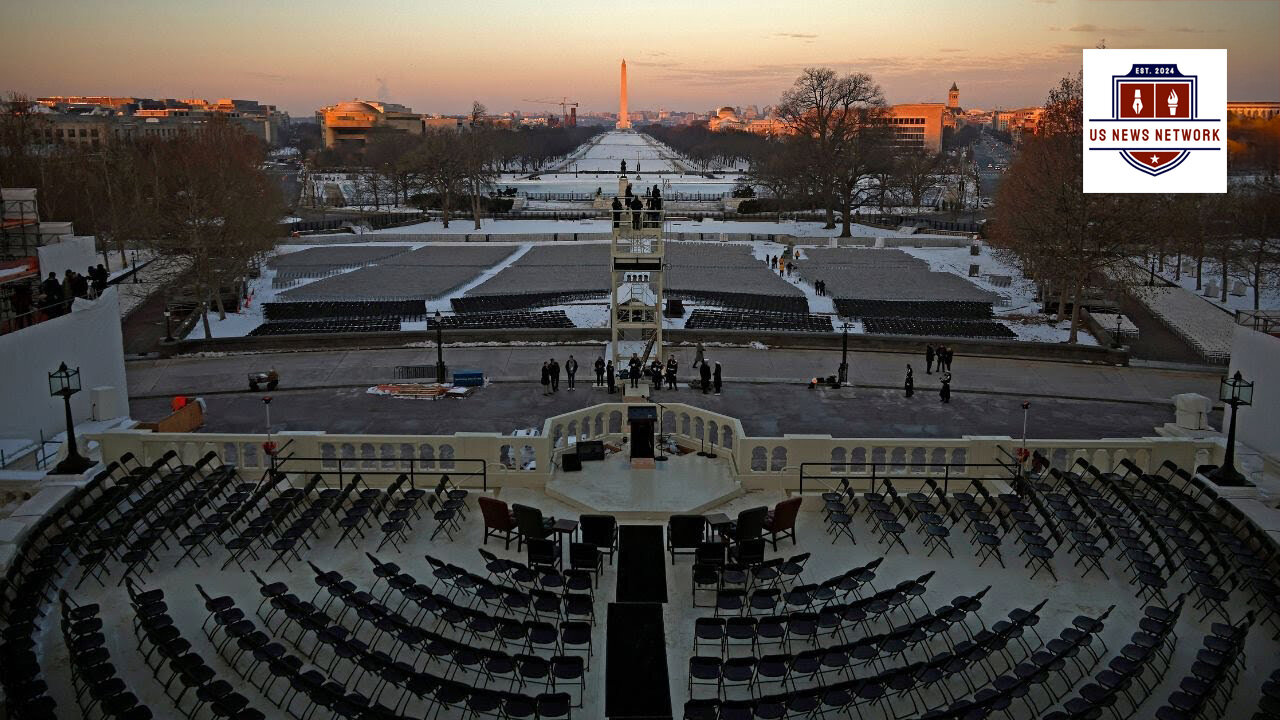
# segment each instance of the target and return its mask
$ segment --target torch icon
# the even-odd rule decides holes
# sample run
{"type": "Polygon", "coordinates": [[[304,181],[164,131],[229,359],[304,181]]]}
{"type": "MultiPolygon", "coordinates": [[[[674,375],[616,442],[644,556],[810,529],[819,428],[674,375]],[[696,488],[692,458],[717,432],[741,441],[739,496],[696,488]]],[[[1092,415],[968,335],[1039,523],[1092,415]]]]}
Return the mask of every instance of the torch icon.
{"type": "Polygon", "coordinates": [[[1134,92],[1133,107],[1134,114],[1141,114],[1143,106],[1139,89],[1135,88],[1134,92]]]}
{"type": "Polygon", "coordinates": [[[1167,102],[1170,116],[1175,115],[1179,101],[1179,99],[1175,91],[1171,89],[1167,102]]]}

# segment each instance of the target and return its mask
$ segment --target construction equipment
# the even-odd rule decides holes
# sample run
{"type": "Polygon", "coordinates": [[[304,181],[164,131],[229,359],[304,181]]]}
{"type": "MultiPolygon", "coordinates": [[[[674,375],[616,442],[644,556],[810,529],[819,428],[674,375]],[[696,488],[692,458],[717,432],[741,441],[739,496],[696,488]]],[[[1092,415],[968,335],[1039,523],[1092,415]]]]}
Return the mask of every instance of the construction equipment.
{"type": "Polygon", "coordinates": [[[563,118],[564,126],[571,127],[576,125],[576,109],[580,104],[575,101],[569,101],[566,95],[558,100],[553,98],[549,99],[523,99],[522,102],[556,105],[560,106],[563,118]],[[571,116],[568,109],[573,107],[573,113],[571,116]]]}

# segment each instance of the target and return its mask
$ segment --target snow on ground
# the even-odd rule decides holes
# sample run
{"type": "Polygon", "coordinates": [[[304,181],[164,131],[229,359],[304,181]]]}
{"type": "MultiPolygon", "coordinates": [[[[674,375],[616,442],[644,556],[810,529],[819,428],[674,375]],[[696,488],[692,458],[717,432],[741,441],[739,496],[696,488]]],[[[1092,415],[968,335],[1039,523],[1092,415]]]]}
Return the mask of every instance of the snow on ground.
{"type": "Polygon", "coordinates": [[[1024,278],[1019,269],[1002,261],[984,243],[981,256],[971,256],[968,247],[948,248],[900,248],[905,252],[928,263],[931,270],[937,272],[948,272],[964,278],[980,288],[996,293],[1009,300],[1007,307],[996,308],[997,313],[1014,313],[1025,314],[1034,310],[1038,304],[1035,299],[1035,287],[1033,282],[1024,278]],[[1012,283],[1007,287],[999,287],[990,280],[992,275],[1009,277],[1012,283]],[[975,278],[968,276],[970,264],[979,264],[980,277],[975,278]]]}
{"type": "MultiPolygon", "coordinates": [[[[1174,268],[1171,264],[1166,266],[1165,271],[1156,273],[1171,283],[1178,284],[1183,288],[1202,297],[1216,305],[1233,311],[1240,310],[1254,310],[1254,290],[1246,285],[1242,296],[1229,293],[1237,281],[1229,276],[1227,301],[1222,303],[1220,292],[1211,297],[1205,296],[1203,287],[1207,287],[1210,282],[1219,285],[1221,281],[1220,265],[1206,259],[1204,264],[1202,277],[1203,283],[1201,291],[1197,291],[1194,265],[1189,272],[1184,272],[1179,280],[1175,280],[1174,268]]],[[[1264,279],[1262,292],[1259,301],[1259,310],[1280,310],[1280,281],[1268,285],[1264,279]]]]}
{"type": "MultiPolygon", "coordinates": [[[[1040,322],[1036,319],[1025,323],[1013,320],[1009,320],[1002,322],[1017,334],[1019,340],[1026,341],[1052,343],[1065,343],[1069,339],[1070,331],[1070,321],[1066,320],[1057,323],[1047,322],[1040,322]]],[[[1082,327],[1078,331],[1078,345],[1096,346],[1100,344],[1096,339],[1082,327]]]]}

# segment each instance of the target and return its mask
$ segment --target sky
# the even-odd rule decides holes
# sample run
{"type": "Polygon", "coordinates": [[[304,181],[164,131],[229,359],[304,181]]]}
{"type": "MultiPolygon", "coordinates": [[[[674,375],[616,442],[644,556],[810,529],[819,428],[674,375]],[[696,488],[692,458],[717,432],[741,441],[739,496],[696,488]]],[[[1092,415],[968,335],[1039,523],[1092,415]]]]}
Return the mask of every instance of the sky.
{"type": "Polygon", "coordinates": [[[477,98],[493,112],[559,109],[530,101],[565,97],[580,103],[579,112],[617,110],[619,60],[628,59],[630,108],[704,111],[723,105],[772,105],[805,66],[871,73],[890,102],[943,102],[952,81],[960,86],[962,107],[987,109],[1040,104],[1058,78],[1080,69],[1080,49],[1103,43],[1110,48],[1228,48],[1230,100],[1280,100],[1280,0],[836,0],[580,2],[576,0],[306,0],[41,0],[0,5],[0,92],[254,99],[304,117],[323,105],[354,98],[396,101],[424,113],[462,113],[477,98]]]}

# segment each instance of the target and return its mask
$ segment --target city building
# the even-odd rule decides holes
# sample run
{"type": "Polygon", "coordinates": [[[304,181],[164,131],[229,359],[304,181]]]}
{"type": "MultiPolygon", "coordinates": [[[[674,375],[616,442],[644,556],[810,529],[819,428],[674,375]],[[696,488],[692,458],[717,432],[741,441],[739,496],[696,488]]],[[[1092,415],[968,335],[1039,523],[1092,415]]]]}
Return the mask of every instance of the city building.
{"type": "Polygon", "coordinates": [[[424,127],[423,118],[404,105],[374,101],[355,100],[317,109],[316,114],[321,124],[325,148],[348,147],[363,148],[374,129],[386,129],[420,135],[424,127]]]}
{"type": "Polygon", "coordinates": [[[930,153],[937,153],[941,151],[944,117],[953,117],[943,103],[916,103],[894,105],[889,108],[888,121],[893,129],[895,138],[894,143],[898,148],[921,150],[930,153]]]}
{"type": "Polygon", "coordinates": [[[723,106],[713,113],[708,122],[709,129],[713,131],[742,130],[746,129],[746,123],[738,117],[736,110],[731,106],[723,106]]]}
{"type": "Polygon", "coordinates": [[[1269,120],[1280,115],[1280,102],[1227,102],[1227,114],[1243,118],[1269,120]]]}
{"type": "Polygon", "coordinates": [[[270,145],[279,145],[283,128],[289,124],[289,116],[272,105],[265,105],[256,101],[222,98],[215,101],[193,98],[181,100],[102,96],[50,96],[36,99],[47,127],[44,137],[51,143],[95,146],[114,140],[138,137],[170,137],[199,129],[212,119],[223,118],[270,145]]]}

